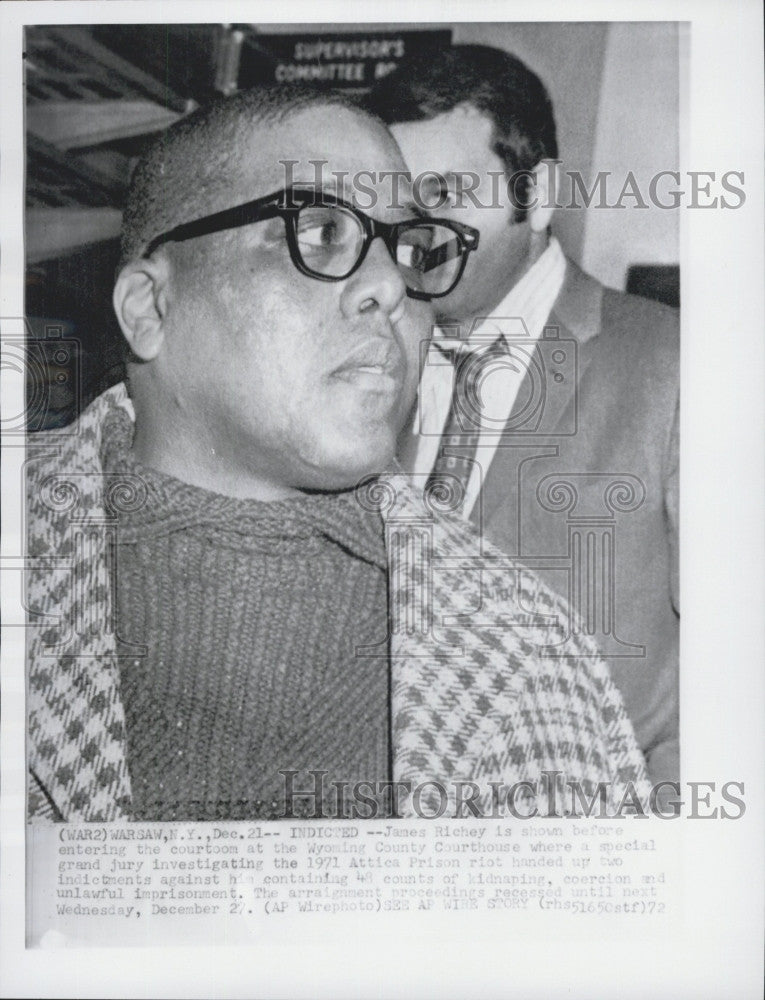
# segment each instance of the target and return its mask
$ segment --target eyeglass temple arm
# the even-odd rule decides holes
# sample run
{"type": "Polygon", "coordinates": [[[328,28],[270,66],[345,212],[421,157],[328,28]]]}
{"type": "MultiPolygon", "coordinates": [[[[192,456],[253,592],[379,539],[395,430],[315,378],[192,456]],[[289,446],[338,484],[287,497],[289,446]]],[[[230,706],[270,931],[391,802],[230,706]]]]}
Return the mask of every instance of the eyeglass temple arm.
{"type": "Polygon", "coordinates": [[[261,198],[254,201],[209,215],[189,223],[182,224],[155,238],[149,243],[143,255],[146,259],[160,246],[168,242],[179,242],[233,228],[238,228],[259,221],[264,221],[279,214],[281,207],[278,203],[265,203],[261,198]]]}

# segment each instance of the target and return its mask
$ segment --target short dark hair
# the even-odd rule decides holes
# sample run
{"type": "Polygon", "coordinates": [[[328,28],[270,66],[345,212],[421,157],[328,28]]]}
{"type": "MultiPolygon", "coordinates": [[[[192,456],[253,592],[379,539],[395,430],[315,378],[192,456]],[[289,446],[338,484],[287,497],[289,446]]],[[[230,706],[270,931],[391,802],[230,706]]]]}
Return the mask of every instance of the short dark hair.
{"type": "Polygon", "coordinates": [[[247,131],[259,126],[279,123],[292,114],[312,106],[341,105],[365,117],[371,114],[353,99],[340,92],[316,88],[309,85],[273,85],[241,91],[231,96],[218,98],[177,122],[158,136],[151,144],[137,165],[132,176],[123,217],[119,268],[140,256],[153,237],[197,216],[224,207],[240,139],[247,131]]]}
{"type": "Polygon", "coordinates": [[[558,149],[552,104],[545,85],[521,60],[506,52],[489,46],[472,44],[452,46],[433,54],[413,55],[402,61],[396,69],[377,83],[368,97],[368,107],[388,124],[429,120],[462,104],[469,104],[490,118],[494,128],[492,149],[504,163],[508,174],[532,170],[542,159],[558,159],[558,149]]]}

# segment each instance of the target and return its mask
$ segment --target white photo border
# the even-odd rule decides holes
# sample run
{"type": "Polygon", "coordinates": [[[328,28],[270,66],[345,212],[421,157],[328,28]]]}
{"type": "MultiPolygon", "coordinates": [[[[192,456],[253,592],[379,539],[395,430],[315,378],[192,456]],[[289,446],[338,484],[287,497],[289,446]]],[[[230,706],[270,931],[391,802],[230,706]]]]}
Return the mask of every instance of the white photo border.
{"type": "MultiPolygon", "coordinates": [[[[738,211],[684,211],[681,230],[682,322],[681,583],[682,587],[681,680],[683,781],[745,782],[747,813],[738,822],[683,822],[684,919],[677,935],[646,948],[640,940],[541,940],[498,951],[493,933],[482,942],[482,922],[473,914],[465,925],[464,948],[425,952],[417,939],[359,937],[326,947],[302,939],[278,947],[114,949],[51,952],[24,950],[24,629],[4,624],[2,651],[2,733],[0,992],[3,996],[238,997],[396,996],[641,997],[746,997],[759,995],[762,968],[764,639],[765,469],[763,458],[765,395],[765,311],[763,295],[763,86],[762,12],[756,0],[667,0],[659,7],[648,0],[525,3],[509,0],[474,4],[469,13],[482,21],[663,20],[687,22],[689,128],[683,148],[683,170],[744,171],[746,202],[738,211]]],[[[222,21],[273,22],[273,6],[260,2],[231,3],[114,1],[4,3],[0,9],[2,82],[0,192],[2,229],[1,318],[23,316],[23,108],[21,38],[23,24],[222,21]]],[[[21,448],[2,448],[3,557],[19,549],[21,448]]],[[[422,0],[415,6],[392,0],[384,8],[385,22],[420,26],[465,21],[465,6],[450,0],[422,0]]],[[[351,19],[347,5],[292,3],[287,11],[300,24],[381,21],[372,3],[356,3],[351,19]]],[[[1,389],[5,412],[22,412],[23,381],[4,366],[1,389]]],[[[6,572],[2,581],[3,623],[20,620],[19,580],[6,572]]]]}

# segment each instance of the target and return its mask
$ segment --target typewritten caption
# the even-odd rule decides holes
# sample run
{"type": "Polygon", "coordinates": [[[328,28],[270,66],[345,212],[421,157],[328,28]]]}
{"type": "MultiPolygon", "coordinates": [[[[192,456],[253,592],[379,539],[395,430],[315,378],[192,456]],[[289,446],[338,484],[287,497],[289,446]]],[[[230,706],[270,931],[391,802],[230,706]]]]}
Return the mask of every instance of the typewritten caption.
{"type": "Polygon", "coordinates": [[[332,924],[326,918],[352,918],[354,922],[416,917],[420,928],[424,917],[481,912],[521,918],[528,927],[550,918],[591,926],[593,920],[621,921],[628,931],[669,918],[678,904],[674,853],[668,845],[668,827],[660,821],[503,821],[478,819],[445,821],[329,822],[282,821],[269,823],[76,825],[29,827],[27,945],[161,944],[173,941],[234,942],[278,934],[285,923],[332,924]]]}

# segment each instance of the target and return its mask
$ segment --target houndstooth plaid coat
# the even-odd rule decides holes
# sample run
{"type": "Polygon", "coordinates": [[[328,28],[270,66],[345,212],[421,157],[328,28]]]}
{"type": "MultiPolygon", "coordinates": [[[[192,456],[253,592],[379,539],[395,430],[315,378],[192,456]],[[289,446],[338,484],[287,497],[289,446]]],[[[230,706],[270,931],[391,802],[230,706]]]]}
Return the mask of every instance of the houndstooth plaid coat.
{"type": "MultiPolygon", "coordinates": [[[[359,502],[380,511],[385,521],[389,568],[390,630],[388,646],[369,653],[390,658],[393,777],[418,792],[401,798],[401,815],[454,814],[468,797],[482,815],[490,815],[499,789],[525,782],[514,802],[524,815],[535,805],[541,814],[551,808],[549,772],[562,772],[558,781],[577,782],[588,795],[603,781],[611,809],[630,787],[644,802],[649,794],[643,759],[608,668],[564,604],[529,571],[484,542],[470,524],[448,510],[449,497],[425,497],[402,475],[370,480],[358,489],[359,502]]],[[[28,647],[29,811],[31,817],[100,822],[130,819],[131,799],[117,658],[120,653],[112,625],[110,539],[118,509],[141,502],[141,483],[107,475],[100,468],[100,428],[105,417],[115,406],[133,412],[123,384],[95,399],[73,426],[31,437],[27,467],[27,593],[30,622],[28,647]]]]}

